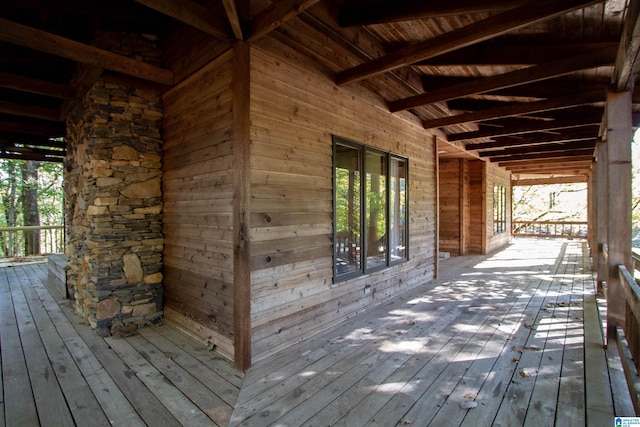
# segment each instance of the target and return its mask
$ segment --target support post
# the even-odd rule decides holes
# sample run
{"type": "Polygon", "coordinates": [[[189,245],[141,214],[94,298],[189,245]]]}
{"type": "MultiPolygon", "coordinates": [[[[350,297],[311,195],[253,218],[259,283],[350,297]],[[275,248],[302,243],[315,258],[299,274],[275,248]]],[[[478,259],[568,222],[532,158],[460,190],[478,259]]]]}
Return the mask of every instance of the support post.
{"type": "Polygon", "coordinates": [[[607,296],[607,326],[608,336],[613,336],[616,326],[623,326],[625,319],[625,298],[618,274],[618,266],[622,264],[631,269],[631,168],[632,115],[631,91],[616,93],[609,89],[607,97],[607,134],[608,176],[608,232],[609,260],[607,296]]]}
{"type": "Polygon", "coordinates": [[[251,364],[251,327],[250,312],[251,306],[250,295],[250,177],[250,47],[248,43],[241,41],[236,41],[233,46],[233,115],[233,181],[234,185],[233,204],[233,261],[234,283],[234,356],[235,366],[243,371],[249,368],[251,364]]]}
{"type": "Polygon", "coordinates": [[[593,250],[595,254],[596,265],[597,291],[598,294],[604,295],[604,284],[608,279],[608,265],[603,252],[603,244],[607,243],[608,239],[608,206],[609,202],[608,193],[608,173],[607,144],[603,142],[599,142],[597,146],[597,159],[595,167],[595,177],[594,181],[595,189],[595,237],[593,240],[596,245],[593,250]]]}

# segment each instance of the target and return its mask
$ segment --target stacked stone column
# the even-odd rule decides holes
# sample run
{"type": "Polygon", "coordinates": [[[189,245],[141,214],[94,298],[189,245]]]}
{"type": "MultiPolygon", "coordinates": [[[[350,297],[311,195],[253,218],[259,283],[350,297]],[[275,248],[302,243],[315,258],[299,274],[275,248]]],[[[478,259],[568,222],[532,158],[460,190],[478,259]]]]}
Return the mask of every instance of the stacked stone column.
{"type": "MultiPolygon", "coordinates": [[[[161,155],[161,123],[163,112],[159,90],[117,83],[106,77],[98,81],[86,95],[81,103],[67,119],[67,140],[68,150],[65,181],[67,245],[66,253],[68,260],[67,284],[69,293],[74,299],[76,311],[104,336],[128,333],[142,326],[159,322],[162,315],[162,254],[164,242],[162,226],[161,155]]],[[[153,42],[133,38],[133,45],[151,50],[153,42]]]]}

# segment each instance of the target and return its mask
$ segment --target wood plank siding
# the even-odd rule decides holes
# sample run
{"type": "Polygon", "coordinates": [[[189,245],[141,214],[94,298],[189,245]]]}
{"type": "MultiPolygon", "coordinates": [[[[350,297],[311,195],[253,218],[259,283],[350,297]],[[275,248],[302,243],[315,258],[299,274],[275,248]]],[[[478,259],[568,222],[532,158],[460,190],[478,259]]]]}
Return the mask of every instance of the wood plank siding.
{"type": "Polygon", "coordinates": [[[164,173],[163,178],[164,202],[164,229],[166,240],[164,255],[165,317],[211,345],[215,345],[221,353],[231,358],[234,353],[233,337],[234,332],[233,205],[234,184],[232,179],[233,159],[232,126],[233,122],[232,65],[232,54],[228,52],[165,94],[163,98],[165,113],[163,132],[164,173]]]}
{"type": "Polygon", "coordinates": [[[485,198],[486,202],[485,211],[486,218],[484,235],[486,236],[485,249],[483,253],[489,253],[493,252],[509,243],[511,226],[511,191],[510,172],[490,163],[486,163],[486,174],[484,182],[485,188],[485,198]],[[505,231],[498,234],[494,233],[493,197],[494,185],[503,185],[506,189],[506,202],[507,210],[505,231]]]}
{"type": "Polygon", "coordinates": [[[252,297],[251,312],[254,360],[258,360],[387,298],[401,290],[415,286],[434,277],[435,169],[433,139],[427,137],[420,125],[385,113],[381,100],[371,99],[379,108],[370,108],[360,88],[337,88],[321,69],[310,67],[307,57],[274,40],[269,40],[252,49],[251,160],[251,253],[252,297]],[[332,134],[409,158],[410,185],[409,262],[380,272],[337,284],[333,283],[332,256],[333,204],[332,181],[332,134]],[[365,285],[372,291],[365,293],[365,285]]]}

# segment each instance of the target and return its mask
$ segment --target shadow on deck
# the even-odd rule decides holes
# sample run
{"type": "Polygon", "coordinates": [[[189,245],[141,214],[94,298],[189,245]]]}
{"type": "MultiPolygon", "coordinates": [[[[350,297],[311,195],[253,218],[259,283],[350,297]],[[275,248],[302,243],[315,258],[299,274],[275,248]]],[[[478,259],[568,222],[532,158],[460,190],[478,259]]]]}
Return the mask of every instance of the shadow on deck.
{"type": "Polygon", "coordinates": [[[132,337],[101,339],[71,312],[70,303],[57,297],[56,290],[46,283],[46,264],[37,264],[0,268],[0,345],[2,360],[2,420],[9,426],[48,425],[278,425],[413,425],[427,426],[612,425],[614,416],[634,416],[615,353],[604,350],[591,270],[583,241],[517,240],[506,249],[490,257],[478,256],[451,258],[444,262],[440,278],[401,295],[271,357],[256,363],[245,375],[233,370],[228,363],[168,325],[144,329],[132,337]]]}

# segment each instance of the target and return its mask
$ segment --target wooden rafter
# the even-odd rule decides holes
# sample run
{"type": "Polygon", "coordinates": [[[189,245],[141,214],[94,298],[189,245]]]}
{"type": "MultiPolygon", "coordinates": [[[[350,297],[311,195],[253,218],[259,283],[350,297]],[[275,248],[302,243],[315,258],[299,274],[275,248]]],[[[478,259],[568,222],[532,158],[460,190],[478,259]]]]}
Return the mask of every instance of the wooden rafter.
{"type": "Polygon", "coordinates": [[[511,183],[512,187],[515,186],[550,185],[548,184],[561,184],[582,183],[588,181],[588,173],[584,173],[580,174],[576,174],[572,176],[545,177],[543,178],[523,178],[525,179],[518,178],[512,179],[511,183]]]}
{"type": "Polygon", "coordinates": [[[66,143],[63,141],[54,140],[49,138],[36,135],[14,134],[4,132],[0,132],[0,146],[13,145],[17,143],[36,146],[43,147],[59,148],[63,149],[66,148],[66,143]]]}
{"type": "Polygon", "coordinates": [[[448,141],[452,142],[457,141],[463,141],[468,142],[476,139],[493,138],[503,136],[512,136],[544,131],[552,131],[598,125],[602,122],[602,112],[590,115],[576,117],[562,120],[540,121],[529,121],[529,123],[524,123],[508,127],[493,127],[476,131],[456,133],[448,135],[448,141]]]}
{"type": "Polygon", "coordinates": [[[66,98],[73,95],[73,90],[66,85],[28,77],[0,71],[0,87],[12,89],[20,91],[61,98],[66,98]]]}
{"type": "Polygon", "coordinates": [[[533,65],[548,62],[567,57],[600,50],[612,47],[617,49],[618,43],[604,43],[597,43],[525,44],[513,44],[501,45],[482,43],[458,50],[423,61],[416,63],[417,66],[430,66],[473,65],[477,66],[490,65],[533,65]]]}
{"type": "Polygon", "coordinates": [[[551,161],[553,159],[561,159],[565,160],[570,159],[577,159],[579,157],[584,157],[593,156],[594,149],[576,149],[578,150],[567,151],[551,152],[527,154],[509,156],[508,158],[501,158],[491,159],[492,162],[498,162],[500,167],[509,162],[525,160],[544,159],[547,161],[551,161]]]}
{"type": "Polygon", "coordinates": [[[595,52],[589,52],[522,69],[499,75],[480,78],[467,82],[402,99],[388,102],[388,106],[391,112],[396,112],[423,105],[506,88],[548,79],[572,73],[578,71],[610,64],[615,60],[616,47],[609,47],[595,52]]]}
{"type": "Polygon", "coordinates": [[[629,4],[623,27],[614,73],[612,77],[612,82],[615,87],[617,92],[632,90],[640,68],[640,19],[638,19],[640,14],[640,2],[632,0],[629,4]]]}
{"type": "Polygon", "coordinates": [[[479,156],[483,158],[485,157],[492,158],[508,157],[514,155],[551,152],[566,152],[583,149],[591,149],[595,148],[595,140],[571,142],[532,145],[521,147],[510,148],[499,150],[486,151],[479,153],[479,156]]]}
{"type": "Polygon", "coordinates": [[[4,120],[0,120],[0,132],[7,132],[17,134],[37,135],[47,137],[61,137],[65,135],[66,129],[64,123],[21,123],[4,120]]]}
{"type": "Polygon", "coordinates": [[[600,102],[604,100],[605,96],[604,92],[598,90],[594,91],[572,96],[568,96],[527,103],[522,103],[464,114],[439,118],[430,120],[426,120],[422,123],[426,129],[442,127],[458,124],[488,120],[546,111],[573,107],[588,104],[600,102]]]}
{"type": "Polygon", "coordinates": [[[509,9],[525,2],[523,1],[477,0],[457,0],[432,2],[404,0],[380,0],[368,3],[353,1],[347,2],[340,12],[339,24],[343,27],[356,26],[406,20],[430,18],[463,14],[485,12],[509,9]]]}
{"type": "Polygon", "coordinates": [[[293,18],[318,2],[320,0],[280,0],[273,3],[251,19],[249,23],[246,38],[247,42],[252,42],[267,34],[289,20],[293,18]]]}
{"type": "Polygon", "coordinates": [[[56,121],[60,120],[60,113],[58,109],[44,107],[33,105],[26,105],[4,101],[0,101],[0,113],[3,113],[16,116],[27,117],[51,121],[56,121]]]}
{"type": "Polygon", "coordinates": [[[233,39],[229,23],[223,19],[214,11],[191,0],[134,0],[137,2],[195,28],[222,40],[229,41],[233,39]]]}
{"type": "Polygon", "coordinates": [[[542,134],[538,134],[525,137],[502,139],[494,141],[474,143],[465,145],[467,150],[487,150],[507,147],[511,148],[521,146],[537,145],[549,143],[559,143],[595,139],[598,135],[599,126],[592,126],[585,128],[579,128],[569,132],[542,134]]]}
{"type": "Polygon", "coordinates": [[[350,83],[383,73],[471,45],[526,26],[596,3],[596,0],[569,0],[560,2],[556,0],[533,0],[519,7],[501,13],[422,42],[397,49],[393,52],[341,72],[336,76],[336,84],[341,85],[350,83]]]}
{"type": "Polygon", "coordinates": [[[147,63],[110,52],[66,38],[0,18],[0,40],[17,45],[69,59],[81,63],[118,72],[165,85],[173,85],[173,77],[171,71],[147,63]]]}
{"type": "Polygon", "coordinates": [[[244,36],[242,26],[242,21],[239,14],[237,9],[235,0],[222,0],[223,5],[233,34],[236,40],[243,40],[244,36]]]}

